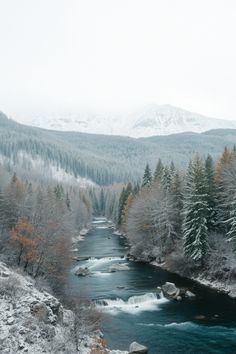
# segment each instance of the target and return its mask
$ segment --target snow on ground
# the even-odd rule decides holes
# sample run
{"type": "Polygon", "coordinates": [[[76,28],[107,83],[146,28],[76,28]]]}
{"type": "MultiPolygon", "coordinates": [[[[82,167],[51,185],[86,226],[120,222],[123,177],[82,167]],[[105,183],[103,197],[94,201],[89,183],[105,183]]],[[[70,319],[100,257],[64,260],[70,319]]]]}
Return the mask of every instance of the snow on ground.
{"type": "Polygon", "coordinates": [[[74,325],[74,316],[73,312],[64,308],[57,298],[45,291],[39,291],[34,286],[34,280],[27,276],[26,277],[9,269],[4,263],[0,262],[0,354],[16,354],[21,353],[44,354],[93,354],[125,354],[125,352],[115,351],[111,351],[105,347],[103,342],[99,335],[95,333],[90,336],[83,335],[79,341],[79,347],[76,348],[74,325]]]}
{"type": "Polygon", "coordinates": [[[209,287],[213,289],[217,290],[221,292],[227,293],[231,298],[236,299],[236,284],[227,284],[219,281],[215,281],[209,280],[200,276],[192,279],[194,280],[201,284],[209,287]]]}
{"type": "Polygon", "coordinates": [[[8,353],[12,354],[25,352],[37,354],[46,353],[64,353],[68,352],[75,353],[75,345],[71,339],[73,331],[74,315],[70,310],[65,310],[59,301],[47,292],[41,292],[36,289],[32,280],[28,277],[26,278],[19,274],[8,269],[5,264],[0,263],[0,352],[3,354],[8,353]]]}
{"type": "MultiPolygon", "coordinates": [[[[96,185],[94,182],[86,178],[78,177],[76,178],[74,175],[67,172],[63,169],[61,167],[57,166],[51,162],[46,162],[41,158],[39,156],[34,158],[29,154],[24,151],[18,151],[17,155],[18,161],[19,166],[23,166],[27,164],[28,168],[33,172],[40,171],[40,174],[45,178],[56,181],[60,183],[70,184],[75,185],[79,185],[80,188],[92,187],[96,185]]],[[[15,162],[11,159],[0,154],[0,163],[4,164],[8,162],[14,166],[15,162]]]]}

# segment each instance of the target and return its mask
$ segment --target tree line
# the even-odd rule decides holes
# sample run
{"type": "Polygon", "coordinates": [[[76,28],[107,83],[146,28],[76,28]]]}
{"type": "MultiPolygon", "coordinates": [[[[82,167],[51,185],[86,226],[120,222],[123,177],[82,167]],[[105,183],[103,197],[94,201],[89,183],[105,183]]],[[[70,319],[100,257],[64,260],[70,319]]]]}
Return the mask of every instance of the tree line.
{"type": "Polygon", "coordinates": [[[173,162],[169,165],[164,165],[160,159],[153,174],[148,163],[145,169],[141,186],[139,187],[128,184],[122,191],[120,196],[117,220],[118,226],[126,232],[131,245],[131,249],[134,255],[142,259],[157,261],[161,263],[165,261],[171,269],[178,267],[188,269],[214,267],[217,260],[219,263],[215,272],[220,267],[229,268],[236,263],[236,146],[231,150],[226,146],[219,161],[214,161],[210,154],[205,160],[197,155],[189,162],[186,172],[177,170],[173,162]]]}
{"type": "Polygon", "coordinates": [[[9,264],[21,267],[28,273],[36,278],[41,276],[49,279],[51,284],[58,285],[65,275],[71,260],[71,250],[73,238],[77,236],[82,228],[90,222],[92,214],[92,205],[90,197],[87,191],[78,188],[74,186],[65,186],[51,182],[47,185],[32,183],[28,181],[22,181],[15,173],[11,176],[0,166],[0,250],[2,258],[9,264]]]}

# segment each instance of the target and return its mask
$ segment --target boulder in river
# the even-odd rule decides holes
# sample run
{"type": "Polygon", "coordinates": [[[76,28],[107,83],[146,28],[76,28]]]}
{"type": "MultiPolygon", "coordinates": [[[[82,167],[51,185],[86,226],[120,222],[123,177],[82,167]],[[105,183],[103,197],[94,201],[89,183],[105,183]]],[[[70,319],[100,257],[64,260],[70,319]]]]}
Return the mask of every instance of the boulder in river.
{"type": "Polygon", "coordinates": [[[186,297],[189,298],[194,298],[197,296],[195,294],[188,290],[187,290],[185,294],[186,297]]]}
{"type": "Polygon", "coordinates": [[[129,354],[147,354],[148,352],[148,348],[136,342],[132,342],[130,345],[129,350],[129,354]]]}
{"type": "Polygon", "coordinates": [[[80,276],[85,276],[90,275],[90,272],[88,268],[87,267],[83,268],[82,267],[78,268],[75,272],[75,275],[80,276]]]}
{"type": "Polygon", "coordinates": [[[168,282],[166,282],[161,288],[164,296],[167,298],[172,299],[177,299],[179,297],[180,293],[180,289],[176,287],[174,283],[168,282]]]}
{"type": "Polygon", "coordinates": [[[116,263],[118,264],[113,264],[109,267],[108,271],[109,269],[109,272],[124,271],[128,270],[130,269],[128,265],[124,264],[116,263]]]}

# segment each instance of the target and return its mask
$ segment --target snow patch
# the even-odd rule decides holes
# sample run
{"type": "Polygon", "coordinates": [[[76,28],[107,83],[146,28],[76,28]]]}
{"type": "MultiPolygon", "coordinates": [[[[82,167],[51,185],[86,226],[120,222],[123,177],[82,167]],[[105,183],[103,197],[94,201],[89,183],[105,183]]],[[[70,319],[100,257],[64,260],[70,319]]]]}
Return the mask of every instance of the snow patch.
{"type": "Polygon", "coordinates": [[[97,114],[81,112],[79,113],[56,114],[52,115],[50,112],[50,118],[47,114],[29,119],[26,123],[25,118],[19,119],[22,123],[49,129],[64,131],[75,131],[87,133],[128,136],[138,138],[159,135],[166,135],[187,132],[193,132],[200,133],[212,129],[227,128],[236,129],[236,122],[227,120],[211,118],[176,107],[167,104],[161,105],[150,104],[145,106],[140,110],[130,114],[115,116],[112,114],[97,114]]]}
{"type": "MultiPolygon", "coordinates": [[[[39,156],[34,158],[29,154],[24,151],[20,150],[17,153],[17,158],[19,166],[20,166],[24,169],[39,173],[40,170],[40,175],[44,178],[50,179],[67,184],[79,184],[80,188],[94,187],[95,183],[89,179],[78,177],[77,178],[60,167],[55,165],[51,162],[46,162],[41,158],[39,156]]],[[[13,167],[16,165],[12,158],[9,158],[0,154],[0,163],[2,164],[9,163],[13,167]]]]}

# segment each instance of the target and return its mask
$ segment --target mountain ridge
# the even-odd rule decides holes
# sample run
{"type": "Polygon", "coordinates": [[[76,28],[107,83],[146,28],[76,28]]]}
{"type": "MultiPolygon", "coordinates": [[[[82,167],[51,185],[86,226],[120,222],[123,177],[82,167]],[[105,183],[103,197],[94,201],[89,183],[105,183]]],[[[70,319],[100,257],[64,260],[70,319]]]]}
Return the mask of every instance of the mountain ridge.
{"type": "Polygon", "coordinates": [[[145,106],[137,112],[130,114],[124,115],[77,113],[69,113],[66,115],[55,114],[51,116],[40,116],[33,119],[29,119],[27,123],[21,119],[21,123],[46,129],[72,132],[72,131],[84,133],[124,136],[136,138],[144,137],[168,135],[176,133],[191,132],[201,133],[213,129],[236,129],[236,121],[233,121],[209,117],[177,107],[168,104],[160,105],[151,104],[145,106]]]}
{"type": "Polygon", "coordinates": [[[92,134],[77,132],[69,132],[50,130],[24,125],[7,118],[4,114],[0,113],[0,161],[13,171],[20,173],[23,178],[27,179],[30,174],[39,175],[44,179],[49,177],[49,165],[51,171],[50,176],[54,171],[63,178],[74,178],[81,184],[83,179],[101,185],[109,185],[115,183],[126,183],[130,181],[138,182],[142,177],[145,165],[148,161],[153,171],[159,158],[167,165],[173,160],[177,168],[185,168],[189,160],[197,153],[204,158],[210,153],[215,160],[220,157],[225,145],[232,149],[236,141],[236,129],[221,129],[200,133],[186,132],[169,135],[135,138],[123,136],[92,134]],[[39,174],[39,162],[43,173],[39,174]]]}

